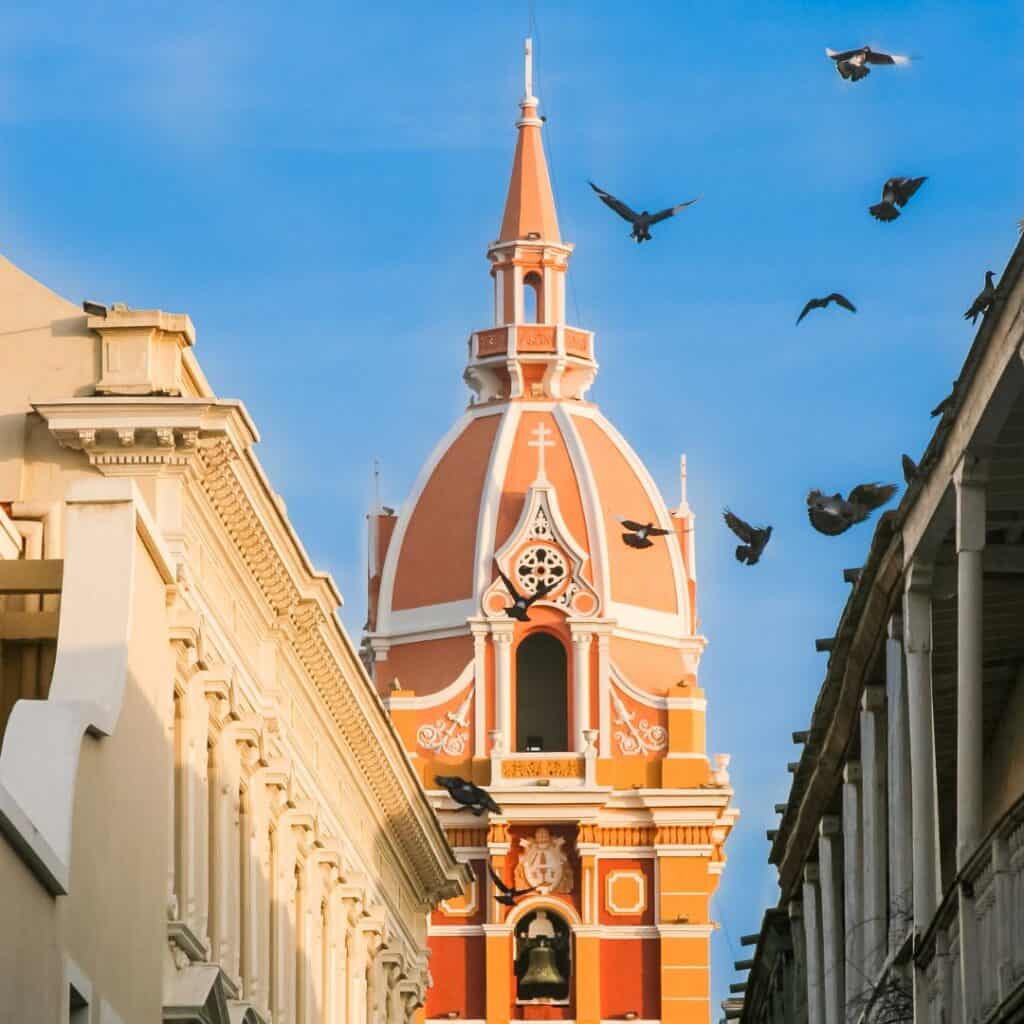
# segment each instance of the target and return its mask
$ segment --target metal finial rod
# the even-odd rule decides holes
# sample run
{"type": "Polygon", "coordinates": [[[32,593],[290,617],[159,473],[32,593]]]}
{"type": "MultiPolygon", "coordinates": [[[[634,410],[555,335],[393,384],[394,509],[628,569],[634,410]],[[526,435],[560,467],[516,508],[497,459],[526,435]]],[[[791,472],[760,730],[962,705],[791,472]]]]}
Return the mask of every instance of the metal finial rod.
{"type": "Polygon", "coordinates": [[[525,41],[525,65],[524,69],[525,79],[525,97],[529,98],[533,96],[533,68],[532,45],[532,38],[527,37],[525,41]]]}

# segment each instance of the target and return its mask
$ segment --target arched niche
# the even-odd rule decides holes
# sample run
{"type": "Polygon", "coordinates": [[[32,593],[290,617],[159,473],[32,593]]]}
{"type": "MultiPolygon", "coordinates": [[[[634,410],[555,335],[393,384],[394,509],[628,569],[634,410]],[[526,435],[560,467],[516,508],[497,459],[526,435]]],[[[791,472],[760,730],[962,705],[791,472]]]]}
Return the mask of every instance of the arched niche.
{"type": "Polygon", "coordinates": [[[532,270],[523,277],[523,309],[524,323],[543,323],[545,319],[544,314],[544,294],[543,279],[540,273],[532,270]]]}
{"type": "Polygon", "coordinates": [[[565,917],[551,907],[540,907],[523,915],[514,928],[514,970],[517,1005],[568,1005],[573,981],[572,929],[565,917]]]}
{"type": "Polygon", "coordinates": [[[558,638],[547,632],[536,632],[526,637],[519,645],[516,652],[516,750],[520,752],[566,752],[568,748],[568,661],[565,646],[558,638]]]}

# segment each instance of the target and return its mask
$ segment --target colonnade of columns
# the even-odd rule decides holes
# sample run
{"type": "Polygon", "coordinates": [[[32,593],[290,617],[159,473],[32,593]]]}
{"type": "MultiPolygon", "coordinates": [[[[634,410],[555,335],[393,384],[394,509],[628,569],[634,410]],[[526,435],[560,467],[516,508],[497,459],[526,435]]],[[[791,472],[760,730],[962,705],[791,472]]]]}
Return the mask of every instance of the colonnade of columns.
{"type": "MultiPolygon", "coordinates": [[[[844,765],[841,817],[823,817],[819,826],[817,862],[805,866],[800,912],[793,918],[802,922],[809,1020],[837,1024],[846,1020],[848,1008],[864,998],[911,930],[925,935],[942,900],[942,891],[932,671],[932,601],[936,574],[933,565],[919,558],[906,567],[902,611],[888,622],[885,653],[885,685],[866,685],[860,707],[860,761],[844,765]]],[[[986,501],[984,465],[966,455],[955,475],[957,588],[956,870],[961,871],[974,856],[983,837],[983,664],[982,623],[986,501]]],[[[959,887],[960,996],[964,1021],[973,1019],[978,1006],[977,917],[968,886],[959,887]]],[[[914,1004],[926,1007],[929,997],[924,972],[914,971],[914,1004]]]]}
{"type": "Polygon", "coordinates": [[[178,929],[185,928],[206,954],[203,961],[218,964],[237,996],[275,1024],[408,1024],[424,1000],[427,976],[423,957],[393,941],[382,907],[374,903],[366,883],[346,868],[337,840],[320,833],[316,806],[293,798],[289,763],[266,756],[262,721],[258,716],[240,717],[229,714],[224,680],[216,672],[199,671],[176,688],[172,725],[175,753],[173,848],[168,871],[168,916],[178,929]]]}

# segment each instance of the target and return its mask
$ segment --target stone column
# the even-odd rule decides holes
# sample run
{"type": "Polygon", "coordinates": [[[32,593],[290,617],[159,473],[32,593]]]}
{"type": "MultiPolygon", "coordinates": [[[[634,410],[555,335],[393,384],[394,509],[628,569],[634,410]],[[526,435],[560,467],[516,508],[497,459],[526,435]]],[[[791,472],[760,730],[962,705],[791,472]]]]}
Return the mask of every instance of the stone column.
{"type": "Polygon", "coordinates": [[[844,1024],[845,974],[845,961],[843,911],[843,856],[840,819],[830,815],[822,818],[819,827],[819,855],[822,943],[822,953],[825,1018],[826,1024],[844,1024]]]}
{"type": "Polygon", "coordinates": [[[229,722],[222,729],[214,748],[211,763],[210,795],[211,801],[211,956],[236,983],[240,983],[240,942],[241,888],[240,867],[243,849],[241,839],[241,794],[242,744],[251,747],[258,742],[258,726],[251,720],[229,722]]]}
{"type": "Polygon", "coordinates": [[[597,666],[598,684],[598,703],[599,757],[604,758],[611,757],[611,724],[610,691],[611,662],[610,657],[610,626],[608,631],[599,633],[597,638],[598,646],[597,666]]]}
{"type": "Polygon", "coordinates": [[[329,936],[325,923],[325,904],[332,872],[331,853],[323,850],[311,850],[301,868],[298,901],[299,945],[297,959],[297,1021],[301,1024],[321,1024],[326,991],[325,968],[326,951],[330,948],[329,936]]]}
{"type": "Polygon", "coordinates": [[[875,980],[885,961],[888,942],[888,844],[887,839],[885,690],[883,686],[869,685],[864,688],[860,721],[863,813],[864,953],[864,970],[871,982],[875,980]]]}
{"type": "Polygon", "coordinates": [[[931,594],[932,566],[914,561],[908,568],[904,598],[904,647],[906,655],[912,797],[913,881],[913,925],[923,933],[933,918],[939,903],[939,849],[932,679],[931,675],[932,623],[931,594]]]}
{"type": "Polygon", "coordinates": [[[177,788],[180,795],[177,835],[177,889],[180,901],[179,910],[183,920],[202,943],[207,944],[208,830],[208,760],[209,710],[205,692],[203,673],[198,673],[189,684],[181,703],[179,746],[177,753],[177,788]]]}
{"type": "Polygon", "coordinates": [[[805,942],[807,997],[807,1013],[809,1022],[826,1022],[823,965],[821,907],[819,878],[819,868],[817,864],[808,864],[804,870],[803,893],[803,913],[805,942]]]}
{"type": "MultiPolygon", "coordinates": [[[[954,474],[956,493],[956,540],[958,587],[957,604],[957,755],[956,768],[957,832],[956,863],[958,872],[968,863],[982,837],[983,770],[983,562],[986,534],[986,466],[968,452],[963,457],[954,474]]],[[[979,1005],[979,971],[977,922],[973,898],[967,895],[966,887],[959,886],[959,899],[961,988],[964,1020],[973,1020],[979,1005]]]]}
{"type": "Polygon", "coordinates": [[[344,882],[335,889],[333,905],[335,910],[332,934],[335,945],[335,968],[333,973],[336,983],[334,999],[334,1015],[325,1019],[325,1024],[349,1024],[351,1010],[353,969],[350,959],[355,943],[354,935],[357,924],[363,918],[363,889],[359,886],[344,882]]]}
{"type": "Polygon", "coordinates": [[[504,751],[510,753],[515,750],[511,700],[512,676],[511,647],[513,635],[511,622],[507,623],[495,623],[492,627],[492,642],[494,646],[495,684],[495,730],[500,733],[504,751]]]}
{"type": "Polygon", "coordinates": [[[903,627],[902,616],[894,616],[889,621],[886,648],[887,719],[888,727],[888,788],[890,928],[889,949],[891,954],[900,945],[910,928],[912,909],[912,868],[913,846],[910,809],[912,805],[909,715],[902,643],[903,627]]]}
{"type": "Polygon", "coordinates": [[[270,919],[272,900],[270,837],[272,816],[271,797],[285,781],[285,772],[279,767],[255,767],[247,780],[244,794],[243,837],[243,852],[241,860],[242,915],[241,948],[242,996],[269,1017],[270,955],[270,919]]]}
{"type": "Polygon", "coordinates": [[[297,1020],[296,963],[296,952],[299,933],[298,920],[298,881],[297,872],[302,834],[309,826],[307,815],[294,810],[285,810],[277,817],[272,840],[273,872],[273,899],[271,915],[271,997],[274,1024],[293,1024],[297,1020]]]}
{"type": "Polygon", "coordinates": [[[844,767],[843,775],[842,814],[844,858],[844,922],[846,963],[845,980],[845,1002],[850,1007],[865,988],[864,955],[865,944],[863,904],[863,855],[861,769],[860,762],[850,761],[844,767]]]}
{"type": "Polygon", "coordinates": [[[374,918],[363,916],[350,932],[347,969],[348,1024],[379,1024],[372,1015],[374,992],[371,987],[376,954],[382,941],[382,923],[374,918]]]}
{"type": "Polygon", "coordinates": [[[983,560],[985,540],[986,497],[984,465],[967,453],[953,475],[956,488],[956,541],[958,576],[957,629],[957,870],[967,863],[981,838],[982,830],[983,711],[982,636],[983,614],[983,560]]]}
{"type": "Polygon", "coordinates": [[[487,756],[486,741],[487,685],[486,658],[486,648],[487,628],[485,624],[475,623],[470,626],[473,638],[474,656],[474,712],[473,749],[474,757],[481,758],[487,756]]]}
{"type": "Polygon", "coordinates": [[[573,683],[574,725],[571,738],[572,749],[582,753],[587,745],[582,732],[590,728],[590,655],[592,634],[573,630],[571,634],[573,650],[573,683]]]}
{"type": "Polygon", "coordinates": [[[787,905],[793,949],[792,993],[793,1021],[806,1021],[808,1017],[807,1008],[807,952],[803,903],[799,900],[793,900],[787,905]]]}

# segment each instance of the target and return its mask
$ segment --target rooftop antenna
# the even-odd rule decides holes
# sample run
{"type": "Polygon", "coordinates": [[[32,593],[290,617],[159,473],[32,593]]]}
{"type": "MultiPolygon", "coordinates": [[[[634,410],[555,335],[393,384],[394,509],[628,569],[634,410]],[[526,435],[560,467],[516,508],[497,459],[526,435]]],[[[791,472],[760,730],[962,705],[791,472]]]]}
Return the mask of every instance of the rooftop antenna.
{"type": "Polygon", "coordinates": [[[535,99],[533,95],[533,63],[532,38],[527,37],[525,41],[525,55],[524,78],[525,89],[524,102],[535,99]]]}
{"type": "Polygon", "coordinates": [[[376,457],[373,458],[373,510],[374,514],[379,514],[381,509],[380,498],[380,482],[379,459],[376,457]]]}

